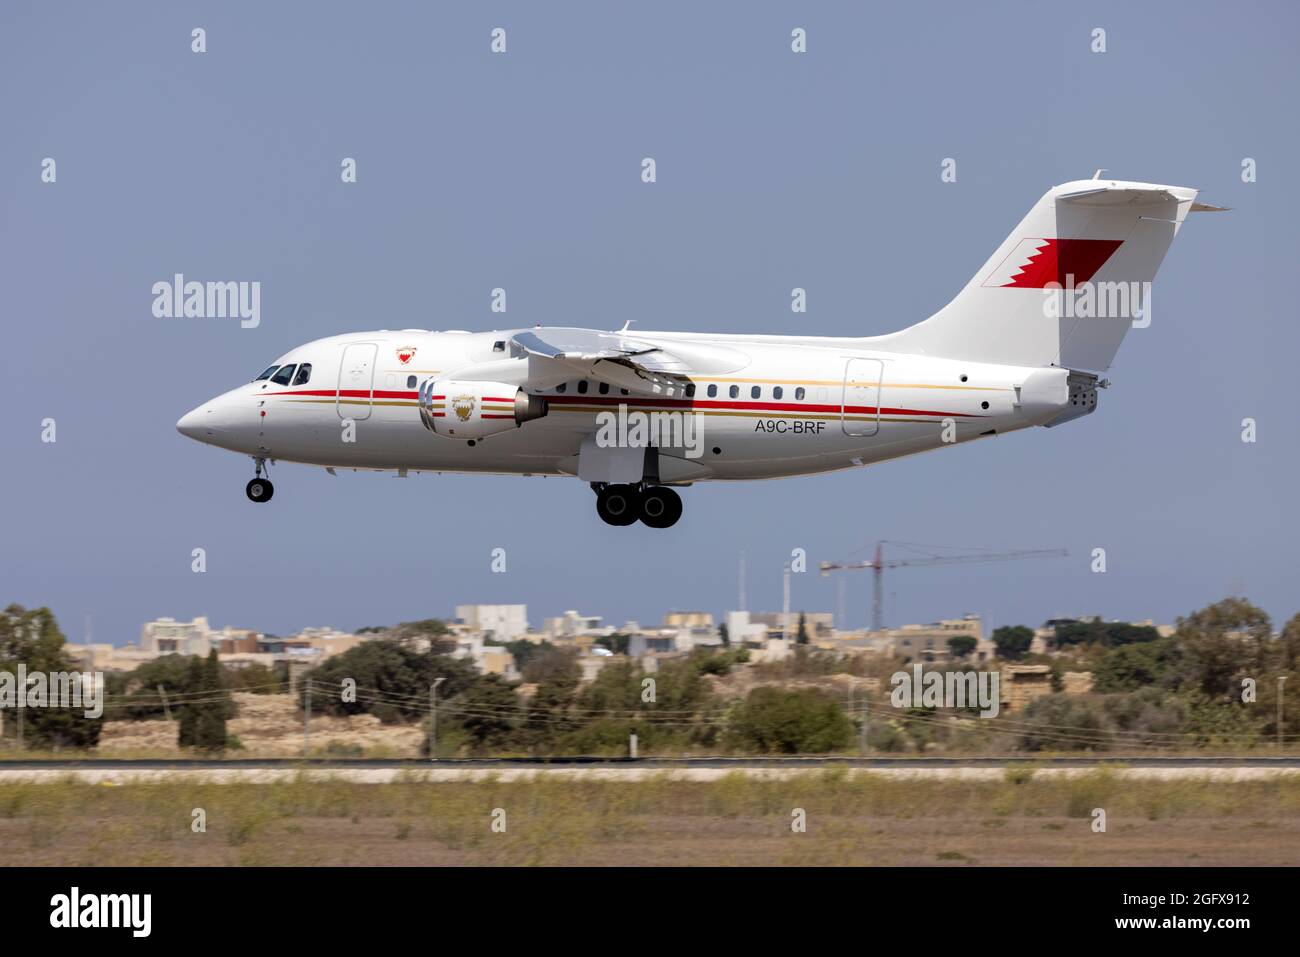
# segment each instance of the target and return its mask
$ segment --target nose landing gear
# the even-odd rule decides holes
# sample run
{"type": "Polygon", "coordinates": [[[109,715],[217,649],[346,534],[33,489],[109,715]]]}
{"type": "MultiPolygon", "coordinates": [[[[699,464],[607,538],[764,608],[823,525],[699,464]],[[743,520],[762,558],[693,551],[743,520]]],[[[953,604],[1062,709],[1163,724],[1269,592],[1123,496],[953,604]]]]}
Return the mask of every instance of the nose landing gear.
{"type": "Polygon", "coordinates": [[[262,477],[265,465],[265,458],[255,458],[255,478],[246,484],[246,495],[252,502],[263,503],[268,501],[272,498],[274,491],[274,486],[268,478],[262,477]]]}
{"type": "Polygon", "coordinates": [[[682,500],[673,489],[661,486],[642,486],[630,484],[592,485],[597,494],[597,512],[601,519],[608,524],[616,526],[628,526],[639,520],[649,528],[667,528],[676,523],[683,512],[682,500]]]}

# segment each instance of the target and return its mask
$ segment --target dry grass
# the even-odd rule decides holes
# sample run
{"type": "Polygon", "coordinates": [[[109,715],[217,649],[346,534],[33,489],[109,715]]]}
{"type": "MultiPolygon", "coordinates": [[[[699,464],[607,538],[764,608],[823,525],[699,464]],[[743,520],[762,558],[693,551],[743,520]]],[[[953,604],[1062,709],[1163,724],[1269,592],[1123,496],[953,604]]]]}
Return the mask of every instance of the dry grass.
{"type": "Polygon", "coordinates": [[[1300,783],[1282,778],[1240,782],[1122,780],[1105,769],[1069,780],[1014,773],[1001,781],[926,781],[889,779],[834,770],[768,782],[738,773],[713,782],[684,782],[667,773],[634,783],[535,778],[508,782],[363,784],[304,779],[268,784],[155,783],[108,787],[73,782],[0,784],[0,840],[7,862],[79,865],[349,865],[639,865],[726,864],[858,865],[1083,864],[1116,866],[1178,864],[1294,864],[1300,857],[1300,783]],[[1092,832],[1092,811],[1099,806],[1107,811],[1107,833],[1092,832]],[[791,831],[792,812],[801,807],[807,815],[807,832],[791,831]],[[196,807],[206,812],[207,832],[195,833],[191,826],[196,807]],[[504,811],[505,832],[492,828],[504,811]]]}

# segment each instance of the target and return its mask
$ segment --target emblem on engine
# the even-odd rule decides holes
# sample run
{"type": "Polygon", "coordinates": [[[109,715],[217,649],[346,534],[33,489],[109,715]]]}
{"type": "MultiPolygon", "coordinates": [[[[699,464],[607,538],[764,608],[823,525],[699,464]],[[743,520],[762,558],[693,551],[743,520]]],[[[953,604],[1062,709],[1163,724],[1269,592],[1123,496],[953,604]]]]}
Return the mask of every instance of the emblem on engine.
{"type": "Polygon", "coordinates": [[[416,352],[416,347],[403,347],[396,350],[396,356],[401,364],[408,364],[414,356],[416,352]]]}
{"type": "Polygon", "coordinates": [[[452,408],[460,421],[467,422],[474,410],[475,402],[475,397],[470,394],[464,394],[453,397],[451,401],[452,408]]]}

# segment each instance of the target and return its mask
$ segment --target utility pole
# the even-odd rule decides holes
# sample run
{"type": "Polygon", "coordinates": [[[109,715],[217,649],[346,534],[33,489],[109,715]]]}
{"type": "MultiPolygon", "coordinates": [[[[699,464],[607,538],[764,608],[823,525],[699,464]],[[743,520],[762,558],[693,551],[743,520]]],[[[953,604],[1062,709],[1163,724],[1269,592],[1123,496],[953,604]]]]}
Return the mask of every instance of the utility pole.
{"type": "Polygon", "coordinates": [[[782,636],[788,643],[790,639],[790,581],[791,569],[788,564],[784,567],[783,576],[783,597],[782,636]]]}
{"type": "Polygon", "coordinates": [[[304,736],[303,755],[304,759],[308,758],[310,753],[310,726],[312,691],[312,680],[309,676],[306,680],[306,690],[304,720],[304,736]]]}
{"type": "Polygon", "coordinates": [[[431,715],[429,745],[430,761],[437,761],[436,736],[437,704],[437,687],[445,680],[445,676],[440,676],[434,680],[430,688],[430,703],[431,715]]]}
{"type": "Polygon", "coordinates": [[[163,684],[159,684],[157,688],[161,698],[167,721],[172,721],[172,715],[163,684]]]}
{"type": "Polygon", "coordinates": [[[868,692],[864,689],[861,697],[862,703],[862,720],[860,732],[860,736],[859,749],[862,756],[866,757],[869,751],[868,742],[868,692]]]}
{"type": "Polygon", "coordinates": [[[878,541],[875,547],[873,570],[873,586],[872,611],[873,631],[879,632],[884,630],[883,565],[883,554],[882,543],[878,541]]]}

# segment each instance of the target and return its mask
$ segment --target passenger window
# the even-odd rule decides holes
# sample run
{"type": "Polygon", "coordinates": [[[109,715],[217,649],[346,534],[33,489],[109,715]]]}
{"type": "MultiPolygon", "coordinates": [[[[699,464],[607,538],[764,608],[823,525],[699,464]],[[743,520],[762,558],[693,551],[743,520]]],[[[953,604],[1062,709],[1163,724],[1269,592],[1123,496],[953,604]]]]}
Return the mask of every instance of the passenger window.
{"type": "Polygon", "coordinates": [[[556,393],[564,393],[567,388],[567,382],[560,382],[556,387],[556,393]]]}
{"type": "Polygon", "coordinates": [[[304,385],[308,383],[311,375],[312,365],[307,363],[300,365],[296,376],[293,381],[294,386],[304,385]]]}
{"type": "Polygon", "coordinates": [[[414,375],[408,375],[406,382],[406,386],[408,389],[412,389],[416,387],[417,381],[417,377],[414,375]]]}
{"type": "Polygon", "coordinates": [[[761,396],[761,386],[753,386],[751,389],[751,398],[755,399],[759,399],[761,396]]]}
{"type": "Polygon", "coordinates": [[[577,387],[577,392],[580,394],[586,394],[588,390],[588,383],[586,379],[582,380],[579,380],[577,387]]]}
{"type": "Polygon", "coordinates": [[[252,381],[258,381],[270,379],[271,377],[279,367],[278,365],[273,365],[269,367],[254,380],[252,381]]]}
{"type": "Polygon", "coordinates": [[[603,395],[608,394],[609,390],[609,384],[605,382],[601,382],[599,385],[599,393],[603,395]]]}
{"type": "Polygon", "coordinates": [[[707,395],[711,398],[716,397],[717,393],[717,388],[716,384],[710,384],[707,389],[707,395]]]}
{"type": "Polygon", "coordinates": [[[296,366],[294,365],[285,365],[269,380],[274,384],[286,386],[290,383],[296,366]]]}
{"type": "Polygon", "coordinates": [[[629,395],[629,390],[626,388],[621,388],[620,391],[622,395],[629,395]]]}
{"type": "Polygon", "coordinates": [[[729,394],[730,398],[734,399],[738,397],[739,393],[739,388],[736,384],[729,387],[729,394]]]}
{"type": "Polygon", "coordinates": [[[803,400],[805,397],[805,389],[802,387],[797,387],[795,393],[795,400],[803,400]]]}
{"type": "Polygon", "coordinates": [[[773,391],[773,395],[774,399],[778,400],[782,399],[783,395],[783,388],[779,386],[775,386],[773,391]]]}

